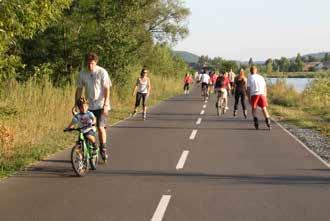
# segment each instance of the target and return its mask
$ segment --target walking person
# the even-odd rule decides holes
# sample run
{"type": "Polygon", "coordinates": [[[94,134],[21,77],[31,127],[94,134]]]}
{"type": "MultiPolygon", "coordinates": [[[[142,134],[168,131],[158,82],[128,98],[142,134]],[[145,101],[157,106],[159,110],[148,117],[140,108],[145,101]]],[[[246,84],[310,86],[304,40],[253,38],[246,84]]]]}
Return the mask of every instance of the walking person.
{"type": "Polygon", "coordinates": [[[106,131],[107,123],[107,119],[108,113],[110,109],[110,88],[112,84],[107,71],[103,68],[97,65],[99,58],[95,53],[87,53],[86,59],[87,69],[80,72],[77,83],[77,87],[75,95],[75,107],[77,106],[79,99],[82,95],[83,88],[85,88],[86,97],[87,97],[89,105],[89,110],[95,115],[96,119],[96,124],[98,132],[100,153],[103,160],[106,161],[108,157],[106,146],[107,136],[106,131]]]}
{"type": "Polygon", "coordinates": [[[233,116],[237,116],[237,109],[239,101],[240,99],[242,107],[244,116],[246,119],[247,117],[247,111],[245,102],[247,89],[247,80],[243,69],[241,69],[239,74],[240,75],[235,77],[234,83],[233,87],[234,87],[235,100],[233,116]]]}
{"type": "Polygon", "coordinates": [[[147,108],[146,103],[148,98],[150,94],[151,89],[151,85],[150,80],[147,75],[148,75],[148,71],[147,70],[143,68],[141,71],[140,76],[137,80],[133,93],[133,96],[136,96],[136,100],[133,113],[132,112],[132,116],[135,116],[137,112],[137,109],[140,105],[142,99],[143,112],[142,115],[143,120],[146,120],[146,116],[147,108]]]}
{"type": "Polygon", "coordinates": [[[262,109],[265,120],[265,122],[268,128],[271,129],[270,121],[270,117],[268,112],[267,109],[268,104],[267,103],[267,92],[266,83],[263,77],[257,73],[257,68],[253,65],[250,69],[250,74],[248,78],[247,85],[247,92],[250,104],[251,104],[254,123],[255,128],[259,130],[259,124],[257,116],[257,106],[258,106],[262,109]]]}
{"type": "Polygon", "coordinates": [[[234,83],[236,75],[231,68],[230,71],[228,74],[229,81],[231,89],[229,91],[231,95],[234,95],[234,83]]]}
{"type": "Polygon", "coordinates": [[[186,73],[185,77],[184,78],[184,94],[189,94],[189,88],[190,84],[194,81],[193,80],[189,73],[186,73]]]}

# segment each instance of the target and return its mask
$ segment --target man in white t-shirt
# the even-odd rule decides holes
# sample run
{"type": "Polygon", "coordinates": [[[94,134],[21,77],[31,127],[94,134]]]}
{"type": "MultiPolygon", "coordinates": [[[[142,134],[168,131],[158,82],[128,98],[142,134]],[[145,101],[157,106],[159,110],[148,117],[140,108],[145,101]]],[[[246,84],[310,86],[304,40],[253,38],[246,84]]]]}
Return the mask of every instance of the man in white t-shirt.
{"type": "Polygon", "coordinates": [[[108,157],[106,149],[106,131],[107,119],[108,113],[110,109],[110,88],[112,84],[107,71],[103,68],[97,65],[98,60],[98,56],[94,53],[89,53],[86,58],[87,69],[80,72],[78,78],[75,99],[76,103],[82,94],[83,88],[85,88],[85,92],[89,103],[89,110],[95,115],[97,120],[97,124],[100,146],[100,152],[102,157],[105,162],[108,157]]]}
{"type": "Polygon", "coordinates": [[[248,96],[252,109],[252,113],[254,121],[255,128],[259,130],[259,125],[256,111],[258,106],[262,109],[265,119],[266,124],[269,129],[271,128],[270,121],[270,117],[268,112],[267,109],[268,104],[267,103],[267,92],[266,83],[263,77],[257,73],[257,68],[253,65],[250,69],[250,75],[248,76],[247,85],[247,92],[248,96]]]}

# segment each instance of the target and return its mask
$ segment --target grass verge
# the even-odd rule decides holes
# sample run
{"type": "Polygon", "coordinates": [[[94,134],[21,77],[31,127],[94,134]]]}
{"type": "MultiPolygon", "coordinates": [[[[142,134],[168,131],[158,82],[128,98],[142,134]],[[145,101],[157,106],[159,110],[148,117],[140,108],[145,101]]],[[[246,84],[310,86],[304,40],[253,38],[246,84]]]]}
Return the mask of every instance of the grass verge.
{"type": "MultiPolygon", "coordinates": [[[[49,81],[40,82],[32,81],[21,84],[13,81],[1,86],[0,87],[0,178],[6,177],[34,162],[39,161],[54,153],[67,148],[71,146],[75,140],[75,135],[62,132],[71,120],[71,110],[73,102],[75,87],[71,86],[64,88],[54,88],[49,81]]],[[[128,117],[132,111],[135,99],[131,93],[136,79],[132,79],[131,85],[123,91],[112,87],[111,96],[112,110],[109,116],[110,125],[128,117]]],[[[181,91],[181,78],[169,77],[166,78],[154,75],[150,76],[153,89],[148,104],[149,106],[153,105],[166,98],[179,94],[181,91]]]]}

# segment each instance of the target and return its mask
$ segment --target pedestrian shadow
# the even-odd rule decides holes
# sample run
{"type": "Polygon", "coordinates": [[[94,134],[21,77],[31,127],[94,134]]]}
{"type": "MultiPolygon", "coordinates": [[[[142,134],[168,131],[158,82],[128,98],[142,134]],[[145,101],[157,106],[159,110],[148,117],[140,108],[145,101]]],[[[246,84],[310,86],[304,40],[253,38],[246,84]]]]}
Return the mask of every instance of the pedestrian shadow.
{"type": "MultiPolygon", "coordinates": [[[[189,127],[182,127],[176,126],[178,127],[168,126],[152,126],[144,125],[146,126],[140,125],[118,125],[111,128],[122,129],[143,129],[147,130],[148,129],[153,130],[157,129],[158,130],[192,130],[197,128],[195,126],[189,127]]],[[[268,133],[269,129],[263,128],[261,128],[258,130],[255,129],[250,127],[215,127],[209,128],[211,127],[204,127],[200,126],[199,128],[198,126],[198,130],[205,131],[212,131],[216,130],[223,131],[267,131],[268,133]]]]}
{"type": "MultiPolygon", "coordinates": [[[[141,178],[142,181],[148,178],[155,179],[150,181],[159,182],[161,180],[165,182],[164,177],[169,182],[174,183],[172,182],[183,183],[198,184],[206,182],[215,182],[224,185],[228,184],[233,185],[245,185],[249,184],[262,185],[292,185],[297,186],[324,185],[329,186],[330,182],[330,177],[319,176],[311,175],[307,176],[299,175],[268,175],[246,174],[217,174],[197,172],[180,172],[158,171],[150,171],[146,170],[142,171],[134,170],[114,170],[102,168],[94,171],[91,171],[86,175],[95,178],[105,178],[105,177],[113,179],[122,177],[126,178],[128,177],[141,178]]],[[[65,167],[60,168],[58,167],[34,167],[29,170],[16,175],[15,177],[38,179],[41,178],[72,178],[76,176],[71,168],[65,167]]]]}
{"type": "Polygon", "coordinates": [[[46,160],[41,160],[41,162],[45,162],[58,163],[71,163],[71,161],[69,160],[60,160],[48,159],[44,159],[46,160]]]}
{"type": "Polygon", "coordinates": [[[308,176],[282,175],[265,175],[243,174],[230,174],[228,175],[204,173],[192,172],[173,172],[151,171],[145,171],[123,170],[99,170],[91,174],[91,176],[123,176],[146,177],[160,177],[175,178],[177,182],[191,182],[218,181],[226,183],[235,184],[251,184],[274,185],[330,185],[330,177],[316,176],[308,176]]]}

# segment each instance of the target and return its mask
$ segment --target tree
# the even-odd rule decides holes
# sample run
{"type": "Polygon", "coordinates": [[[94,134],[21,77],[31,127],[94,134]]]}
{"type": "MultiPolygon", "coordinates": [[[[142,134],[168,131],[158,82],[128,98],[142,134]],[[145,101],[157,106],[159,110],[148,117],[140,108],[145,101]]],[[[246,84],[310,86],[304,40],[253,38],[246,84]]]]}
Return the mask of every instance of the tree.
{"type": "Polygon", "coordinates": [[[248,65],[250,66],[253,66],[254,64],[252,57],[249,59],[248,65]]]}
{"type": "Polygon", "coordinates": [[[292,66],[294,66],[293,71],[303,71],[304,66],[304,62],[302,60],[300,53],[298,53],[296,58],[295,60],[295,64],[292,66]]]}
{"type": "Polygon", "coordinates": [[[32,39],[36,33],[41,32],[47,28],[51,24],[59,19],[64,9],[68,8],[72,0],[13,0],[7,1],[0,1],[0,68],[0,80],[10,79],[16,77],[16,73],[18,69],[23,69],[24,67],[21,61],[19,46],[18,42],[22,39],[32,39]]]}
{"type": "Polygon", "coordinates": [[[322,61],[325,62],[330,61],[330,55],[327,53],[326,52],[322,61]]]}
{"type": "Polygon", "coordinates": [[[285,72],[289,71],[290,63],[289,59],[288,59],[285,57],[281,57],[281,59],[279,61],[279,67],[280,71],[285,72]]]}
{"type": "Polygon", "coordinates": [[[188,32],[188,30],[184,24],[189,13],[188,9],[182,6],[181,1],[177,0],[103,0],[96,1],[90,0],[75,0],[59,23],[55,24],[32,40],[24,43],[24,62],[33,65],[39,65],[46,62],[56,63],[56,79],[68,76],[83,66],[82,62],[85,54],[89,51],[94,51],[99,55],[101,64],[108,69],[112,79],[120,86],[126,86],[129,79],[129,67],[133,64],[143,62],[144,58],[149,55],[155,41],[173,43],[178,39],[185,37],[188,32]],[[29,55],[36,51],[40,51],[40,56],[35,59],[29,55]]]}
{"type": "Polygon", "coordinates": [[[273,63],[272,59],[267,59],[265,63],[266,67],[266,71],[268,74],[273,72],[273,63]]]}

